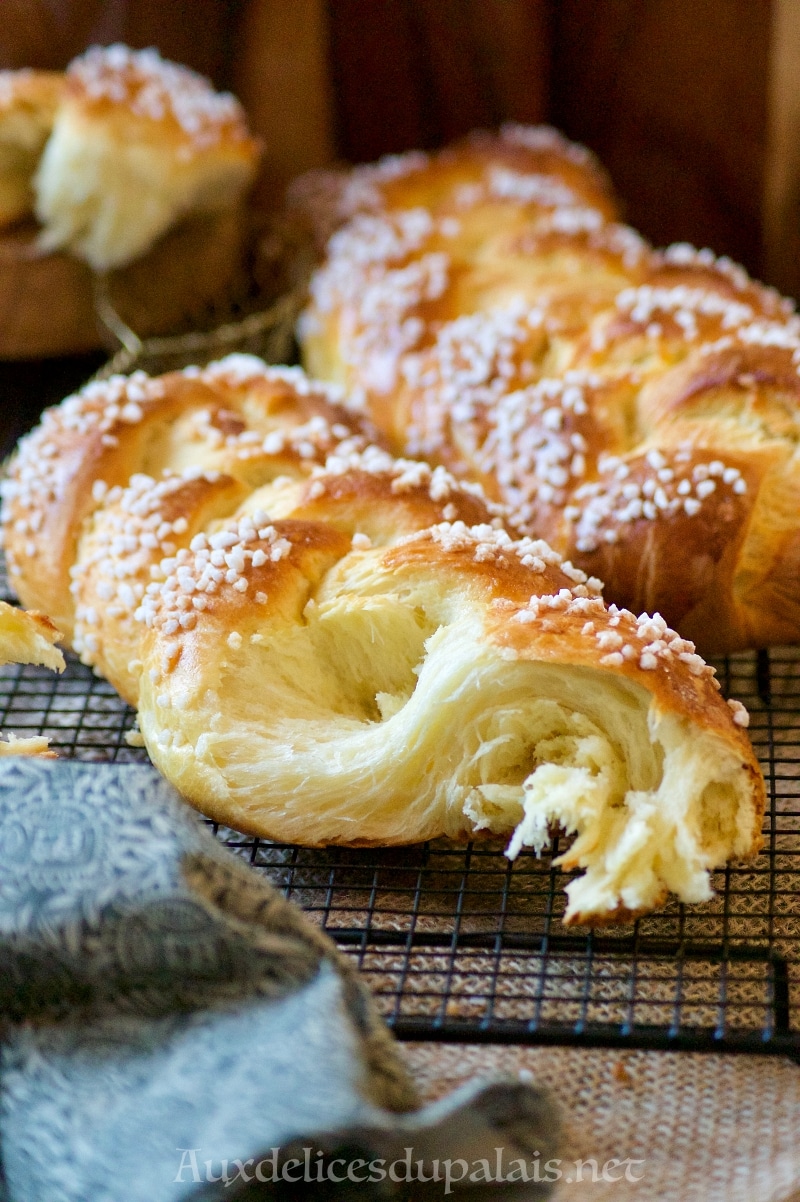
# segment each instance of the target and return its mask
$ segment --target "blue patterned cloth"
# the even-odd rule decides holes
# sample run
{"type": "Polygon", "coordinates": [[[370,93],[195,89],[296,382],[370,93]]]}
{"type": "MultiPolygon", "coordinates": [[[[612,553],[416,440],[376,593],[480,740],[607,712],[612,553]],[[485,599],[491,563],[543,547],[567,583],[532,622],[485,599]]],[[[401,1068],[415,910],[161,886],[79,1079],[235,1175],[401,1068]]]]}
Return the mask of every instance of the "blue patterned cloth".
{"type": "MultiPolygon", "coordinates": [[[[339,1147],[357,1150],[373,1178],[340,1194],[325,1176],[324,1197],[405,1197],[410,1186],[373,1171],[376,1157],[389,1164],[411,1145],[414,1158],[470,1165],[472,1198],[545,1197],[546,1184],[475,1184],[486,1171],[471,1167],[502,1149],[504,1173],[515,1157],[546,1159],[556,1151],[557,1123],[545,1098],[526,1085],[497,1083],[477,1087],[420,1111],[396,1046],[374,1011],[370,997],[334,945],[252,870],[227,851],[149,766],[91,764],[12,758],[0,761],[0,1001],[5,1019],[0,1062],[0,1145],[6,1202],[171,1202],[186,1198],[282,1197],[296,1173],[318,1180],[339,1147]],[[291,1155],[301,1167],[281,1176],[291,1155]]],[[[457,1196],[466,1173],[458,1167],[439,1184],[425,1186],[432,1196],[457,1196]]],[[[323,1186],[306,1183],[290,1196],[320,1197],[323,1186]]]]}

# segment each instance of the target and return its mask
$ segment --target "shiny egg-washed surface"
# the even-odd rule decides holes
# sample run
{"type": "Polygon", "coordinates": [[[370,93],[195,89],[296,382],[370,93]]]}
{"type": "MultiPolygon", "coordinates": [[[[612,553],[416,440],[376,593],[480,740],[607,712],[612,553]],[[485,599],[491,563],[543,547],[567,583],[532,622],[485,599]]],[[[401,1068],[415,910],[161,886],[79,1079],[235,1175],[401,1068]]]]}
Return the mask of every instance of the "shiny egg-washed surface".
{"type": "Polygon", "coordinates": [[[23,605],[49,611],[71,648],[137,708],[142,737],[155,766],[204,814],[250,834],[313,846],[410,844],[437,837],[506,837],[511,860],[527,845],[542,851],[554,826],[578,836],[558,864],[586,870],[569,884],[565,923],[627,923],[663,904],[669,893],[694,903],[710,897],[709,871],[758,850],[765,789],[745,731],[749,715],[737,698],[722,699],[713,670],[659,615],[638,615],[603,602],[597,583],[539,539],[515,538],[503,510],[441,466],[395,458],[379,445],[356,400],[311,380],[298,368],[270,367],[240,355],[157,378],[140,373],[94,382],[43,415],[41,424],[21,441],[3,484],[5,548],[11,582],[23,605]]]}
{"type": "Polygon", "coordinates": [[[579,566],[603,580],[607,599],[638,612],[658,612],[706,654],[800,641],[800,458],[800,325],[791,304],[728,260],[681,244],[657,252],[619,221],[606,179],[591,155],[548,129],[509,126],[428,155],[415,153],[344,173],[318,173],[297,183],[293,200],[324,248],[300,329],[304,363],[313,374],[363,391],[372,417],[400,451],[446,465],[457,476],[480,481],[490,496],[510,506],[518,529],[547,540],[579,566]]]}

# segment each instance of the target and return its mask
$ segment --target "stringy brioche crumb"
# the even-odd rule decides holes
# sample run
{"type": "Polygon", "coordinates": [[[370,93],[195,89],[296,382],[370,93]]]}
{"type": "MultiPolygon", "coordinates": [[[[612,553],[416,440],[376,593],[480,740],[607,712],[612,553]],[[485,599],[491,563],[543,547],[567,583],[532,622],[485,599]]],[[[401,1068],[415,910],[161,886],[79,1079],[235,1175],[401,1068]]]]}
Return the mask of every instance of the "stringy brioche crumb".
{"type": "Polygon", "coordinates": [[[10,732],[6,735],[0,735],[0,757],[21,755],[26,756],[34,756],[44,758],[55,758],[55,753],[50,750],[50,738],[42,736],[18,737],[10,732]]]}
{"type": "Polygon", "coordinates": [[[55,644],[62,637],[50,619],[39,613],[23,611],[0,600],[0,664],[17,663],[41,665],[62,673],[65,667],[63,655],[55,644]]]}

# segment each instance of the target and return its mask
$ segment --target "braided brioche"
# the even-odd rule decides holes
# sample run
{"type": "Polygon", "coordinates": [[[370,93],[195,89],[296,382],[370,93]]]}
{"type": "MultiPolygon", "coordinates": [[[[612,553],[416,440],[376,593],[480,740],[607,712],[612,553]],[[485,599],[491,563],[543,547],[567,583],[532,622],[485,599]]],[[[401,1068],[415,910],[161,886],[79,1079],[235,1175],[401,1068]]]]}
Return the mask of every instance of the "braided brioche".
{"type": "Polygon", "coordinates": [[[800,641],[800,420],[800,323],[788,303],[727,260],[681,245],[656,253],[633,231],[617,223],[606,185],[591,155],[546,129],[509,126],[496,135],[480,134],[435,155],[412,154],[344,174],[315,175],[297,184],[291,200],[326,247],[301,327],[304,360],[311,373],[364,392],[370,413],[397,451],[444,465],[457,476],[480,481],[489,496],[508,505],[517,529],[545,539],[586,571],[603,579],[606,598],[635,611],[659,612],[707,653],[800,641]]]}
{"type": "Polygon", "coordinates": [[[192,803],[221,822],[271,838],[314,844],[382,844],[489,833],[509,838],[508,854],[546,845],[552,824],[578,835],[561,862],[586,871],[569,885],[568,922],[620,921],[658,905],[670,890],[690,902],[709,896],[709,869],[759,847],[765,791],[746,733],[744,707],[721,699],[713,672],[663,620],[604,606],[597,584],[539,540],[518,537],[477,485],[459,483],[444,467],[395,458],[378,445],[371,425],[335,389],[310,382],[298,369],[272,369],[249,357],[233,356],[217,364],[155,379],[138,374],[90,386],[49,413],[19,448],[5,485],[5,539],[11,579],[23,600],[48,597],[75,649],[137,706],[141,731],[152,760],[192,803]]]}

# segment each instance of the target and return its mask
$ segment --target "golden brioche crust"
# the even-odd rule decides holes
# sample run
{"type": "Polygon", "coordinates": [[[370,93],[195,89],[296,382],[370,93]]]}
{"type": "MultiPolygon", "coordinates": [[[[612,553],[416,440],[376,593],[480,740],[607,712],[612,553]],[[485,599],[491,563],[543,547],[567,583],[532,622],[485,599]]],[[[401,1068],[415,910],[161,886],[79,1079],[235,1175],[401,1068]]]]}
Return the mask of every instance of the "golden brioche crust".
{"type": "Polygon", "coordinates": [[[217,364],[152,380],[142,374],[91,386],[48,414],[20,448],[5,488],[5,534],[13,580],[22,595],[59,594],[74,648],[135,706],[151,758],[193,804],[220,821],[267,837],[313,844],[379,844],[492,833],[509,838],[508,855],[546,846],[552,824],[577,835],[561,863],[586,870],[570,884],[567,921],[610,922],[657,905],[669,889],[688,902],[708,897],[710,869],[758,849],[764,786],[746,736],[744,707],[721,700],[713,671],[663,620],[604,606],[598,584],[540,540],[517,538],[478,486],[457,481],[443,466],[396,458],[371,442],[372,428],[335,390],[314,384],[298,369],[268,368],[250,356],[233,356],[217,364]]]}
{"type": "Polygon", "coordinates": [[[527,203],[583,204],[610,217],[616,212],[610,181],[598,161],[586,148],[572,143],[551,127],[529,127],[511,123],[504,125],[497,137],[480,130],[435,154],[416,151],[382,158],[379,162],[348,169],[314,171],[294,180],[286,195],[290,210],[309,225],[315,240],[321,247],[333,231],[357,214],[396,209],[424,208],[440,215],[457,213],[479,201],[503,201],[522,189],[527,203]]]}
{"type": "Polygon", "coordinates": [[[241,145],[245,153],[252,156],[258,145],[249,133],[243,108],[232,94],[216,92],[208,80],[184,66],[164,60],[155,49],[133,50],[121,44],[106,47],[94,46],[70,63],[66,73],[66,88],[69,98],[93,114],[107,116],[112,114],[149,132],[173,139],[186,157],[199,154],[210,147],[222,144],[241,145]]]}
{"type": "Polygon", "coordinates": [[[261,361],[249,356],[231,356],[221,364],[153,379],[140,372],[90,385],[44,414],[40,426],[19,443],[8,479],[3,483],[5,542],[10,581],[25,605],[49,612],[70,641],[73,633],[74,605],[70,590],[71,574],[84,524],[111,489],[124,488],[137,473],[159,479],[164,472],[196,468],[230,472],[237,478],[253,481],[265,440],[272,461],[280,463],[282,453],[298,463],[317,461],[343,440],[355,435],[363,443],[378,438],[368,421],[342,405],[343,395],[325,385],[312,385],[297,369],[265,368],[261,361]],[[292,426],[301,431],[292,445],[292,426]]]}
{"type": "MultiPolygon", "coordinates": [[[[365,390],[369,411],[399,451],[443,464],[460,477],[479,480],[490,496],[508,506],[519,531],[544,537],[587,571],[603,578],[607,597],[636,612],[657,610],[708,653],[800,641],[797,526],[800,474],[797,456],[800,322],[786,301],[728,260],[681,244],[655,253],[634,232],[613,222],[613,207],[597,191],[596,166],[549,131],[516,129],[512,143],[553,146],[551,158],[519,162],[514,180],[508,178],[509,135],[483,135],[456,148],[335,177],[324,213],[335,223],[300,326],[304,362],[314,374],[365,390]],[[455,183],[453,162],[472,173],[468,192],[455,183]]],[[[323,229],[315,197],[325,193],[318,176],[294,195],[323,229]]]]}

